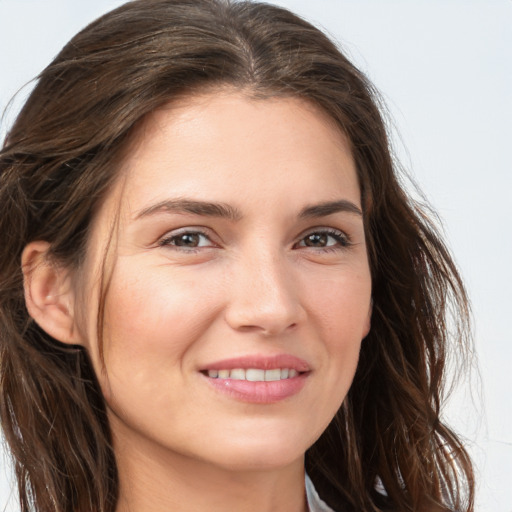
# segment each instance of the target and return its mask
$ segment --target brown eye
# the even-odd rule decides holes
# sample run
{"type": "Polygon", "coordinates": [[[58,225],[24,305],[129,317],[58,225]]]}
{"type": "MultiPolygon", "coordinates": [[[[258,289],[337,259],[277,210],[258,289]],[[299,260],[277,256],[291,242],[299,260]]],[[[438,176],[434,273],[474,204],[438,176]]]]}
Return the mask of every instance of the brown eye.
{"type": "Polygon", "coordinates": [[[200,235],[196,233],[185,233],[174,238],[174,245],[184,247],[198,247],[200,240],[200,235]]]}
{"type": "Polygon", "coordinates": [[[327,231],[318,231],[309,233],[298,242],[297,247],[307,247],[323,249],[324,248],[328,249],[343,248],[350,245],[350,241],[347,235],[340,231],[336,230],[329,230],[327,231]]]}
{"type": "Polygon", "coordinates": [[[314,233],[305,237],[304,242],[305,246],[312,247],[324,247],[328,245],[328,235],[327,235],[323,233],[314,233]]]}
{"type": "Polygon", "coordinates": [[[183,248],[185,249],[188,248],[192,249],[212,246],[212,242],[210,240],[205,234],[198,232],[184,232],[167,237],[160,242],[159,246],[171,246],[183,248]]]}

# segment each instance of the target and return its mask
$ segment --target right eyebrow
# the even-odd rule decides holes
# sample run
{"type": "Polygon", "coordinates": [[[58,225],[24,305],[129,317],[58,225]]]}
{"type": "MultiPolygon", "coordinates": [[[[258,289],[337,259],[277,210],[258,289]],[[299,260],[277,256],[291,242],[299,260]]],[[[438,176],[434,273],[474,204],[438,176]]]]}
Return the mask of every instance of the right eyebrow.
{"type": "Polygon", "coordinates": [[[159,213],[165,212],[172,213],[186,213],[204,216],[225,218],[234,221],[240,220],[242,216],[240,211],[232,206],[224,203],[200,201],[183,198],[168,199],[147,207],[138,212],[135,216],[135,220],[159,213]]]}

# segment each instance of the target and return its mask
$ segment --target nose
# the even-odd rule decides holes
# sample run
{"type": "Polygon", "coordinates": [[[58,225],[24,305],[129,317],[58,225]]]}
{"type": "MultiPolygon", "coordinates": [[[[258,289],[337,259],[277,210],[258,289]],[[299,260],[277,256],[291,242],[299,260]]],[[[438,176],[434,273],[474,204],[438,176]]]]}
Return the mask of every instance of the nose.
{"type": "Polygon", "coordinates": [[[275,336],[294,329],[305,319],[305,311],[301,303],[298,284],[291,271],[285,257],[263,251],[258,254],[253,254],[248,258],[243,258],[243,262],[238,262],[233,270],[230,289],[228,292],[230,299],[226,309],[225,318],[230,327],[238,331],[258,333],[265,336],[275,336]]]}

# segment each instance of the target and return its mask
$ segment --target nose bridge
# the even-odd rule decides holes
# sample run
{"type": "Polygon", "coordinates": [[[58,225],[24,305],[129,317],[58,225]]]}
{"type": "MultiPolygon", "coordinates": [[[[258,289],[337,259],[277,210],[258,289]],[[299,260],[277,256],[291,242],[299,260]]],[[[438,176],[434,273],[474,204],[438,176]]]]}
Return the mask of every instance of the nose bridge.
{"type": "Polygon", "coordinates": [[[230,303],[227,312],[227,321],[234,329],[255,330],[268,335],[277,334],[295,326],[299,322],[302,310],[289,262],[284,252],[275,247],[269,247],[262,244],[237,262],[233,277],[230,303]]]}

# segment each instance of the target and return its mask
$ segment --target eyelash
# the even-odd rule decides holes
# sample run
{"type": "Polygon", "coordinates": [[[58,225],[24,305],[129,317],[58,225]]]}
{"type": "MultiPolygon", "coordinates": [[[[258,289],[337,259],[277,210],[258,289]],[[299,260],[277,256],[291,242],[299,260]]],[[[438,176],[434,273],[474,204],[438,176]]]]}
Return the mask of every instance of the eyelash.
{"type": "MultiPolygon", "coordinates": [[[[346,249],[353,245],[349,236],[340,230],[324,228],[318,228],[303,235],[299,241],[294,244],[293,248],[301,247],[306,248],[310,248],[326,252],[336,251],[346,249]],[[336,243],[331,245],[318,247],[303,245],[299,245],[312,235],[319,235],[329,237],[334,239],[336,243]]],[[[189,229],[178,233],[175,233],[160,240],[157,244],[162,247],[172,247],[176,250],[192,253],[196,252],[204,248],[210,248],[215,245],[207,234],[199,230],[193,230],[189,229]],[[186,235],[191,236],[199,236],[210,241],[208,245],[191,247],[176,245],[176,240],[186,235]]]]}

